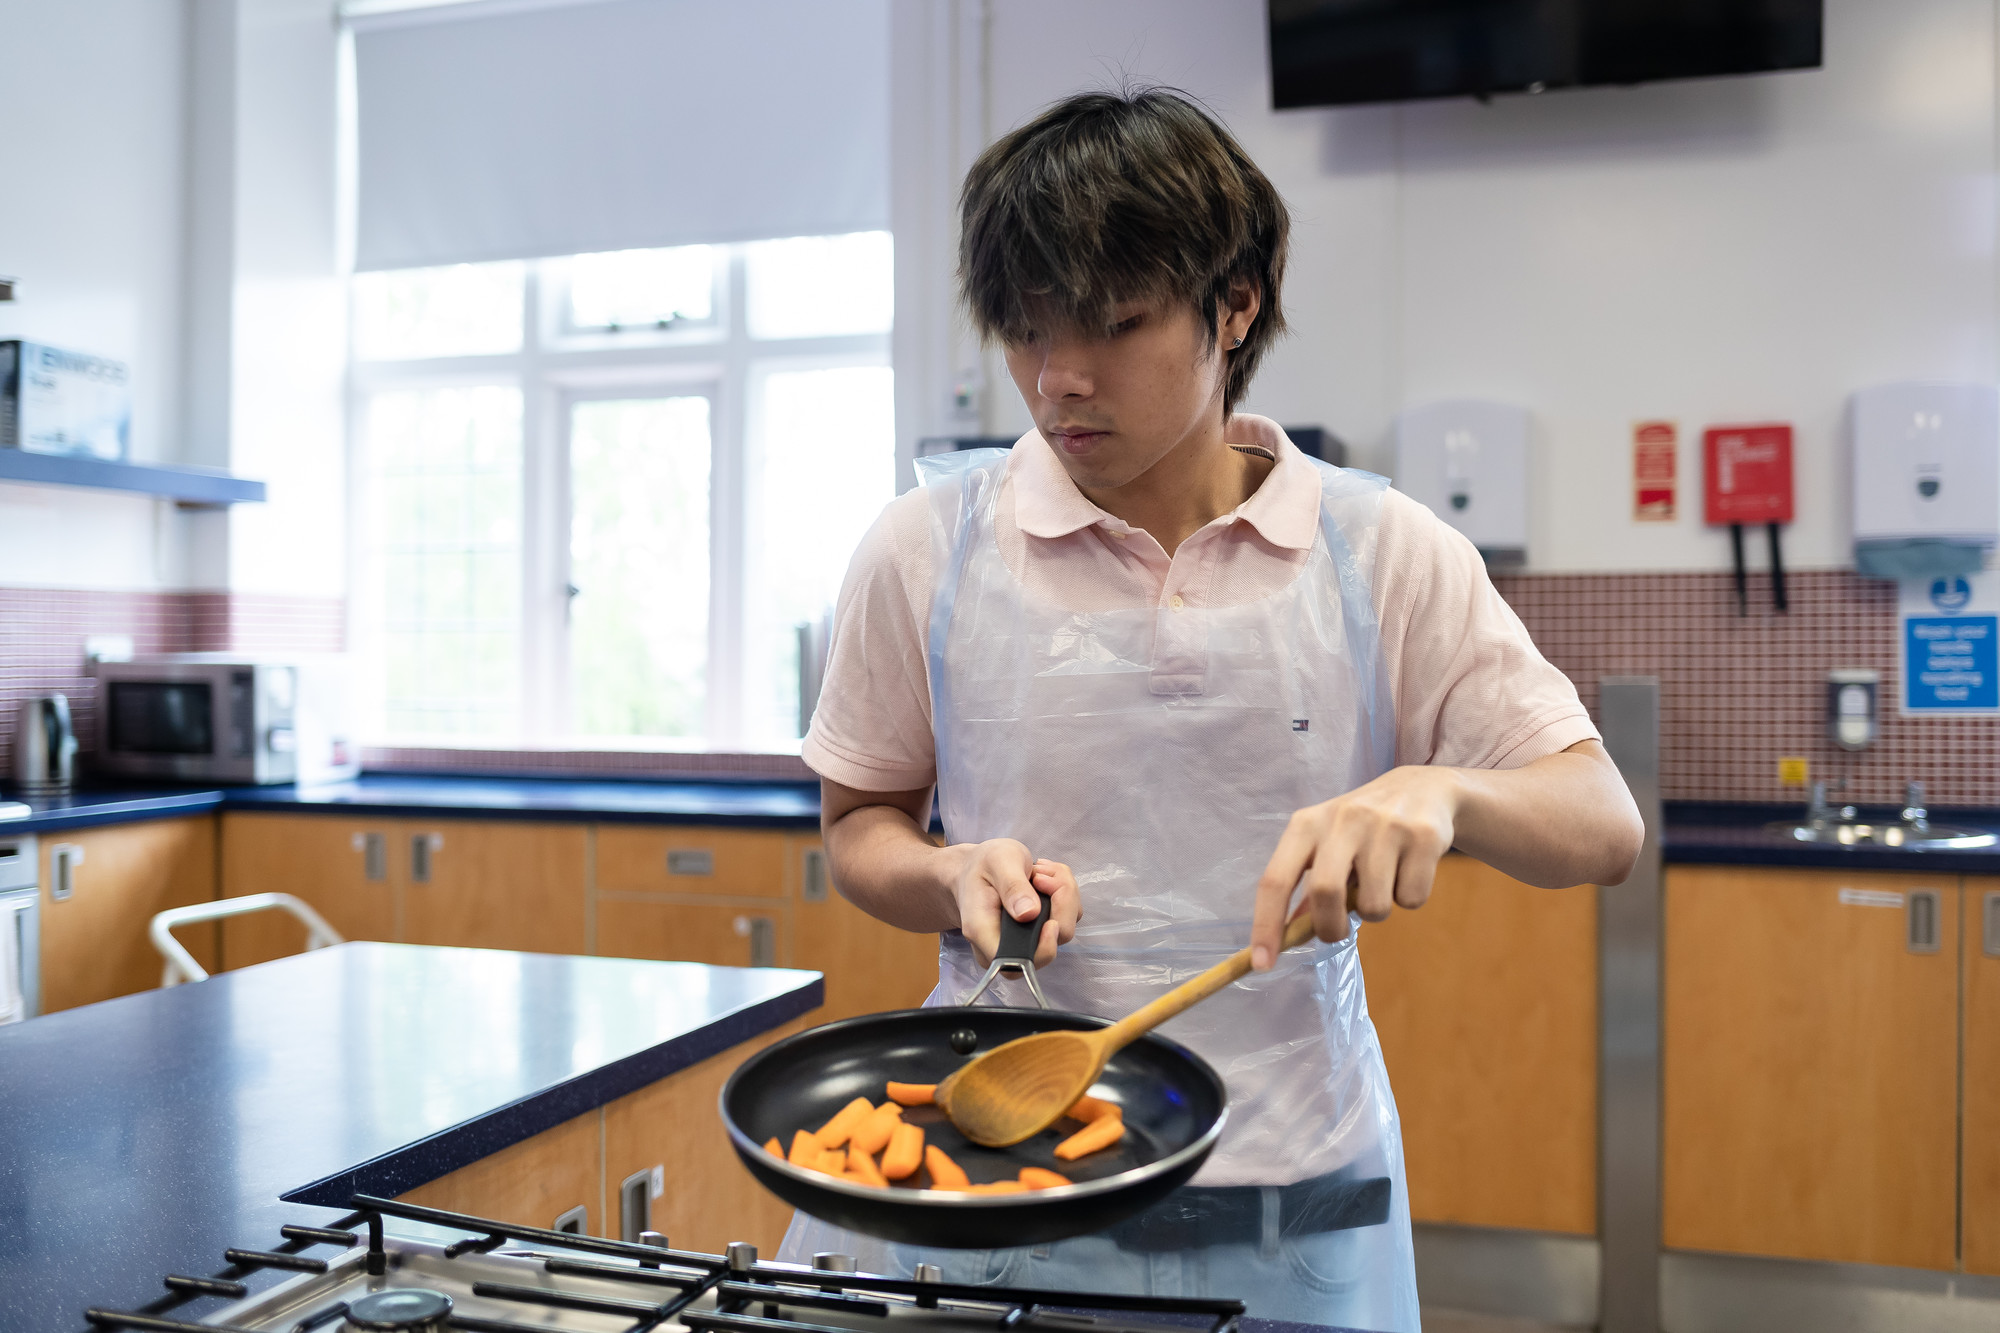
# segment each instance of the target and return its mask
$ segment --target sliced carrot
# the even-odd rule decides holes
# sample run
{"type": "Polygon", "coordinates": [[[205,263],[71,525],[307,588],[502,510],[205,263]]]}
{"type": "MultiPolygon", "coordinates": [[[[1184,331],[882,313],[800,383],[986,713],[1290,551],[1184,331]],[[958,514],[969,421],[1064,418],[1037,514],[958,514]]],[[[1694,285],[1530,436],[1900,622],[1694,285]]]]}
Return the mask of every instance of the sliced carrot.
{"type": "Polygon", "coordinates": [[[847,1154],[845,1149],[823,1149],[822,1154],[817,1164],[817,1169],[823,1173],[838,1177],[844,1174],[847,1167],[847,1154]]]}
{"type": "Polygon", "coordinates": [[[1052,1188],[1069,1185],[1071,1181],[1060,1173],[1044,1168],[1030,1166],[1021,1168],[1018,1179],[1020,1183],[1030,1189],[1052,1188]]]}
{"type": "Polygon", "coordinates": [[[846,1165],[847,1174],[851,1177],[858,1175],[864,1178],[864,1182],[876,1186],[887,1188],[889,1183],[869,1153],[851,1147],[847,1152],[846,1165]]]}
{"type": "Polygon", "coordinates": [[[919,1126],[900,1123],[894,1130],[880,1163],[881,1172],[887,1180],[901,1180],[915,1174],[924,1161],[925,1153],[924,1132],[919,1126]]]}
{"type": "Polygon", "coordinates": [[[893,1101],[887,1101],[878,1107],[855,1128],[849,1140],[849,1147],[867,1154],[879,1153],[886,1146],[896,1126],[901,1123],[903,1108],[893,1101]]]}
{"type": "Polygon", "coordinates": [[[815,1133],[823,1148],[839,1148],[847,1142],[853,1130],[873,1112],[874,1105],[866,1097],[856,1097],[815,1133]]]}
{"type": "Polygon", "coordinates": [[[795,1133],[787,1158],[791,1164],[811,1169],[816,1169],[824,1147],[812,1132],[804,1130],[800,1130],[795,1133]]]}
{"type": "Polygon", "coordinates": [[[1054,1153],[1060,1160],[1072,1160],[1111,1146],[1123,1138],[1124,1130],[1122,1116],[1105,1116],[1091,1122],[1056,1146],[1054,1153]]]}
{"type": "Polygon", "coordinates": [[[1091,1123],[1106,1116],[1117,1116],[1122,1118],[1122,1108],[1116,1104],[1086,1095],[1077,1100],[1065,1113],[1070,1118],[1083,1123],[1091,1123]]]}
{"type": "Polygon", "coordinates": [[[942,1150],[933,1144],[925,1147],[925,1164],[929,1170],[933,1188],[963,1190],[970,1185],[969,1176],[942,1150]]]}
{"type": "Polygon", "coordinates": [[[1030,1192],[1030,1187],[1018,1180],[1000,1180],[982,1184],[972,1184],[962,1187],[959,1192],[987,1195],[1008,1194],[1030,1192]]]}
{"type": "Polygon", "coordinates": [[[892,1101],[905,1106],[928,1105],[934,1103],[935,1084],[909,1084],[890,1081],[886,1086],[886,1095],[892,1101]]]}
{"type": "Polygon", "coordinates": [[[781,1160],[786,1160],[786,1154],[779,1140],[774,1136],[764,1144],[764,1149],[771,1155],[781,1160]]]}
{"type": "Polygon", "coordinates": [[[850,1169],[842,1173],[840,1178],[849,1182],[866,1186],[887,1188],[887,1182],[877,1178],[871,1178],[862,1172],[850,1169]]]}

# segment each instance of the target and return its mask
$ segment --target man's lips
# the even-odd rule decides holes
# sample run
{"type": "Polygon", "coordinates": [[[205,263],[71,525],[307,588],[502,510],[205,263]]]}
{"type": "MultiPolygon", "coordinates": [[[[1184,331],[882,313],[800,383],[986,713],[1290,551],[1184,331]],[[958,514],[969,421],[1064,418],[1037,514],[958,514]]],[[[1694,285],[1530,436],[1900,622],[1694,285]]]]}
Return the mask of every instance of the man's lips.
{"type": "Polygon", "coordinates": [[[1054,442],[1066,452],[1073,454],[1085,452],[1108,436],[1110,432],[1101,430],[1091,430],[1079,428],[1055,429],[1051,433],[1054,442]]]}

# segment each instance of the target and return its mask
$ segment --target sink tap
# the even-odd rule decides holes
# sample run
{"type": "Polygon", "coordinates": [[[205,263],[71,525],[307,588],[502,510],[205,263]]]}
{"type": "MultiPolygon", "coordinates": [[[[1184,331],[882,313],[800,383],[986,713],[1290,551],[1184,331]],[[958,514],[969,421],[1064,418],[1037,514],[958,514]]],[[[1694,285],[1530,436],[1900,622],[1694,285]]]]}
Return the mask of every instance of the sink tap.
{"type": "Polygon", "coordinates": [[[1911,779],[1905,783],[1905,804],[1899,815],[1904,824],[1917,831],[1924,831],[1929,829],[1928,813],[1925,804],[1925,784],[1920,780],[1911,779]]]}
{"type": "Polygon", "coordinates": [[[1847,781],[1843,778],[1831,786],[1825,779],[1813,780],[1810,785],[1810,794],[1806,822],[1816,827],[1822,827],[1831,820],[1843,820],[1852,819],[1857,811],[1851,806],[1832,807],[1827,800],[1829,791],[1842,791],[1847,781]]]}

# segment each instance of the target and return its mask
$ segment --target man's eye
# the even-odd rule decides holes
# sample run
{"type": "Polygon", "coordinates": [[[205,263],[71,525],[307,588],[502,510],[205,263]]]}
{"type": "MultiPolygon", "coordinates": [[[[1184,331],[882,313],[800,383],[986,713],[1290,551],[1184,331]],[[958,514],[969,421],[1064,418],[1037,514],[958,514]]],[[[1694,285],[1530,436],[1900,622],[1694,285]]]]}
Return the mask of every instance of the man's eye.
{"type": "Polygon", "coordinates": [[[1109,330],[1110,336],[1114,337],[1130,331],[1141,323],[1142,317],[1136,315],[1113,324],[1109,330]]]}

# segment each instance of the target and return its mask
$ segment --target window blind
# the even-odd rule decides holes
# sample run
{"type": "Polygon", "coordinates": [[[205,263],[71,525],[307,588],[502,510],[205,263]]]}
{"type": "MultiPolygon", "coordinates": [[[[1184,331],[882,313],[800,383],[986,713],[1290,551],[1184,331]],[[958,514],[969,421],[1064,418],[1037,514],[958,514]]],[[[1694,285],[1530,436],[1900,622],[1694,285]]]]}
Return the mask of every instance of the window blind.
{"type": "Polygon", "coordinates": [[[353,19],[358,132],[357,268],[371,270],[888,228],[888,0],[544,0],[537,5],[511,0],[353,19]]]}

